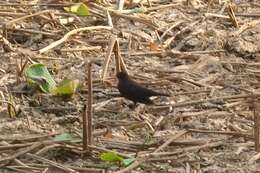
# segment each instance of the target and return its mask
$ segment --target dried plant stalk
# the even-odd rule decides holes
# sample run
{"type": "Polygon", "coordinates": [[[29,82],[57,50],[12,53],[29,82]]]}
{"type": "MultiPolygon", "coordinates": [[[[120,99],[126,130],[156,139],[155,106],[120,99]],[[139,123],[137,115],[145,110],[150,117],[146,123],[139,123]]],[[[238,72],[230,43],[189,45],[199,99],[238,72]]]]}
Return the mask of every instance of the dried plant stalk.
{"type": "Polygon", "coordinates": [[[116,37],[111,37],[108,49],[106,54],[104,63],[102,73],[102,81],[104,81],[106,76],[110,60],[111,60],[111,55],[113,51],[116,40],[116,37]]]}
{"type": "Polygon", "coordinates": [[[230,18],[231,21],[236,28],[238,28],[238,24],[237,20],[235,16],[235,14],[231,5],[229,5],[228,8],[228,14],[230,18]]]}
{"type": "Polygon", "coordinates": [[[89,145],[92,145],[93,141],[93,136],[92,123],[93,109],[92,105],[93,101],[93,88],[92,81],[93,83],[92,78],[92,63],[90,63],[92,62],[88,63],[88,109],[87,107],[88,113],[87,111],[88,117],[88,141],[89,145]]]}
{"type": "Polygon", "coordinates": [[[255,149],[256,151],[260,151],[260,127],[259,129],[260,123],[260,103],[255,103],[255,100],[253,104],[254,104],[254,133],[255,145],[255,149]]]}
{"type": "Polygon", "coordinates": [[[115,61],[116,63],[116,72],[118,72],[122,71],[127,72],[126,64],[125,63],[121,55],[121,53],[119,45],[119,40],[117,39],[114,46],[115,61]]]}
{"type": "Polygon", "coordinates": [[[92,104],[93,100],[92,85],[92,75],[91,66],[92,66],[91,62],[89,62],[87,67],[88,75],[87,83],[88,87],[88,100],[85,106],[85,110],[83,114],[83,150],[87,152],[91,151],[90,150],[89,145],[92,145],[93,140],[92,129],[92,109],[93,111],[92,104]]]}

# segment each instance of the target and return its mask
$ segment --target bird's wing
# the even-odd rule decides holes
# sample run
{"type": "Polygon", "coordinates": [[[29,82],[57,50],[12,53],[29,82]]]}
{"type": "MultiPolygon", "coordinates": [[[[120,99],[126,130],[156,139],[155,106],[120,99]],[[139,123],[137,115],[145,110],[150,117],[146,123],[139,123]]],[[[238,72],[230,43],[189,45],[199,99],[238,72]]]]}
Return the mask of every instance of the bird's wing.
{"type": "Polygon", "coordinates": [[[140,95],[147,97],[156,96],[156,95],[160,95],[161,94],[154,91],[144,87],[134,81],[130,80],[128,84],[129,84],[129,89],[131,94],[132,93],[140,95]]]}

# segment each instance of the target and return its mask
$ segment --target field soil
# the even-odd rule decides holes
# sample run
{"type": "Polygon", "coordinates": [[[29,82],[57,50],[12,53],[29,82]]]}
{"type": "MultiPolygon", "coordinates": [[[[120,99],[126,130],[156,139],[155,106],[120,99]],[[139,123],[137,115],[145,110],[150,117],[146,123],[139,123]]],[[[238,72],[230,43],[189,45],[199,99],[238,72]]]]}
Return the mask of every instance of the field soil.
{"type": "Polygon", "coordinates": [[[260,92],[260,2],[256,0],[171,0],[124,1],[123,7],[113,0],[84,1],[90,12],[86,17],[67,12],[64,8],[74,6],[76,2],[59,0],[33,1],[11,0],[13,1],[0,1],[0,122],[0,173],[25,173],[97,172],[138,173],[144,172],[167,173],[250,173],[260,171],[259,136],[259,118],[260,104],[258,99],[260,92]],[[31,65],[39,62],[45,65],[53,78],[58,83],[65,79],[78,79],[80,84],[76,92],[70,97],[59,96],[42,92],[39,87],[30,85],[23,72],[31,65]],[[117,89],[116,66],[117,58],[122,59],[131,78],[141,84],[156,91],[170,94],[170,97],[152,97],[154,104],[148,105],[140,104],[134,105],[131,101],[121,97],[117,89]],[[83,114],[89,98],[87,64],[92,61],[93,105],[93,127],[92,142],[87,153],[83,151],[83,114]],[[119,159],[115,162],[101,160],[101,154],[115,153],[119,159]]]}

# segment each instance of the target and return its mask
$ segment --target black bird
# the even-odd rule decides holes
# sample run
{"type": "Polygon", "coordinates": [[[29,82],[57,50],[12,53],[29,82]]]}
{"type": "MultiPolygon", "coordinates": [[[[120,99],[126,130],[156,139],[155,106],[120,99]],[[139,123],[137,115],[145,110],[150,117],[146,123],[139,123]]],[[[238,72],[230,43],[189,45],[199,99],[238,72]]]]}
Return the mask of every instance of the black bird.
{"type": "Polygon", "coordinates": [[[136,82],[131,79],[126,72],[118,72],[117,75],[117,77],[119,81],[117,86],[119,91],[121,95],[122,96],[134,102],[135,105],[137,102],[146,104],[150,104],[154,103],[150,99],[151,96],[170,96],[170,95],[162,93],[157,92],[146,88],[142,86],[136,82]]]}

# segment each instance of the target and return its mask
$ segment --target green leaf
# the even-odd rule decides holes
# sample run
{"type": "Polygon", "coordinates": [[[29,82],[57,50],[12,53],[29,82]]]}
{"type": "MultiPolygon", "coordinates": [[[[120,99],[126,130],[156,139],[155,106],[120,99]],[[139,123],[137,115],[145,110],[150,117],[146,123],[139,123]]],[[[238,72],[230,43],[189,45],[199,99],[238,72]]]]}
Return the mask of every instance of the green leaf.
{"type": "Polygon", "coordinates": [[[69,141],[73,143],[78,143],[83,141],[79,138],[77,138],[73,137],[70,133],[63,133],[58,135],[57,134],[54,138],[54,141],[69,141]]]}
{"type": "Polygon", "coordinates": [[[79,81],[78,79],[68,80],[70,79],[66,79],[64,80],[60,83],[59,84],[57,87],[52,88],[52,90],[50,92],[55,95],[73,95],[76,91],[78,87],[80,82],[79,81]]]}
{"type": "Polygon", "coordinates": [[[82,142],[82,139],[78,138],[73,138],[70,142],[74,143],[78,143],[82,142]]]}
{"type": "Polygon", "coordinates": [[[129,158],[127,159],[123,159],[122,162],[124,166],[128,166],[134,162],[136,160],[133,158],[129,158]]]}
{"type": "Polygon", "coordinates": [[[29,83],[33,83],[39,86],[43,92],[49,93],[52,88],[56,87],[56,83],[50,74],[47,68],[44,64],[36,63],[38,64],[33,64],[28,67],[25,71],[25,76],[27,80],[29,83]]]}
{"type": "Polygon", "coordinates": [[[87,6],[83,3],[79,3],[69,7],[64,7],[64,10],[71,13],[75,14],[79,16],[89,16],[90,14],[88,6],[87,6]]]}
{"type": "Polygon", "coordinates": [[[100,159],[104,161],[113,162],[120,162],[124,159],[123,158],[114,153],[110,152],[104,152],[106,153],[102,153],[100,156],[100,159]]]}
{"type": "Polygon", "coordinates": [[[54,141],[69,141],[73,139],[72,135],[68,133],[64,133],[57,135],[54,137],[54,141]]]}

